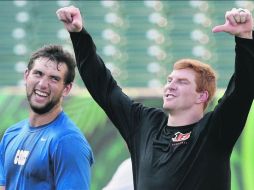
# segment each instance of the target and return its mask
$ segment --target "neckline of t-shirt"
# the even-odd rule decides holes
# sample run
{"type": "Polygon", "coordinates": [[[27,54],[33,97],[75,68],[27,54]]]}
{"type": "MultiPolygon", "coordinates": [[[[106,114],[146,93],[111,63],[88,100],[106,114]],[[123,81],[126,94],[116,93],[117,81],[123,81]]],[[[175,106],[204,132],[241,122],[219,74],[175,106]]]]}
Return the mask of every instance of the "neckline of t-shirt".
{"type": "Polygon", "coordinates": [[[170,130],[175,131],[180,131],[184,130],[193,129],[194,127],[197,123],[197,122],[187,125],[179,126],[167,126],[169,125],[165,126],[170,130]]]}
{"type": "Polygon", "coordinates": [[[31,126],[29,122],[28,123],[28,128],[30,132],[33,132],[45,129],[49,127],[54,125],[56,121],[57,122],[59,119],[59,117],[60,119],[63,114],[63,111],[61,111],[57,116],[55,119],[48,123],[40,126],[35,127],[31,126]]]}

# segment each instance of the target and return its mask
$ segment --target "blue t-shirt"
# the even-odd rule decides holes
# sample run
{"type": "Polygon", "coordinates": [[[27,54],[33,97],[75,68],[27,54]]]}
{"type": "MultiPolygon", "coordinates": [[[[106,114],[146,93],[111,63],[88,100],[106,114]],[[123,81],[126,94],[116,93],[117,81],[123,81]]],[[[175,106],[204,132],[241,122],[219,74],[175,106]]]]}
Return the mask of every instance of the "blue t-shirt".
{"type": "Polygon", "coordinates": [[[61,112],[55,120],[48,124],[38,127],[31,127],[28,120],[24,120],[7,129],[2,139],[0,149],[1,153],[0,168],[0,185],[5,185],[6,189],[15,190],[88,190],[90,186],[91,172],[91,166],[93,162],[93,156],[92,151],[87,141],[82,133],[63,111],[61,112]]]}

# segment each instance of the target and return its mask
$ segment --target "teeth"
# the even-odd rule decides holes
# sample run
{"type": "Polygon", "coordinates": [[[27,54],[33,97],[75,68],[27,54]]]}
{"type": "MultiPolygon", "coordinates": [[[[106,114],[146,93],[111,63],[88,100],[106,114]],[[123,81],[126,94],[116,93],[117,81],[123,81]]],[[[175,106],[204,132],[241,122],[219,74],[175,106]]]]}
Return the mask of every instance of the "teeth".
{"type": "Polygon", "coordinates": [[[48,94],[37,90],[36,89],[35,93],[40,96],[46,97],[47,95],[48,94]]]}

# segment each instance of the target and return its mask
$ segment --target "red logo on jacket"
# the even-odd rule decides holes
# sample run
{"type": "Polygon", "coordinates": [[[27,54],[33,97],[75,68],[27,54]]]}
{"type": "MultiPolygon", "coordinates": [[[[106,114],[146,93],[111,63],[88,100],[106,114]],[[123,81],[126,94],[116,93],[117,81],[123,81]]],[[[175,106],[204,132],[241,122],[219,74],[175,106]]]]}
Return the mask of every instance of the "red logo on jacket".
{"type": "Polygon", "coordinates": [[[172,139],[173,142],[179,142],[184,141],[190,138],[190,136],[191,132],[184,134],[180,132],[176,132],[178,133],[175,133],[175,135],[172,139]]]}

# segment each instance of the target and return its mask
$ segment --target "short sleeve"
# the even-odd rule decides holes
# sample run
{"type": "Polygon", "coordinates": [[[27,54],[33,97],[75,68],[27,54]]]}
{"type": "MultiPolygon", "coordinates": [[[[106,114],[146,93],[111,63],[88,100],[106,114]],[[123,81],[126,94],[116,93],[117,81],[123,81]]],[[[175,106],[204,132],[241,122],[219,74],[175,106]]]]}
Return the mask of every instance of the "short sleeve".
{"type": "Polygon", "coordinates": [[[6,180],[4,169],[4,154],[2,142],[3,143],[1,140],[0,147],[0,186],[5,186],[6,180]]]}
{"type": "Polygon", "coordinates": [[[91,149],[89,145],[86,140],[79,135],[69,135],[62,138],[57,145],[52,157],[53,163],[53,168],[55,176],[55,185],[57,190],[67,190],[65,189],[71,190],[77,189],[88,190],[90,189],[91,171],[91,166],[93,162],[93,157],[91,149]]]}

